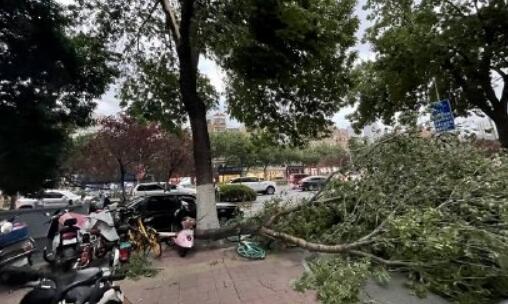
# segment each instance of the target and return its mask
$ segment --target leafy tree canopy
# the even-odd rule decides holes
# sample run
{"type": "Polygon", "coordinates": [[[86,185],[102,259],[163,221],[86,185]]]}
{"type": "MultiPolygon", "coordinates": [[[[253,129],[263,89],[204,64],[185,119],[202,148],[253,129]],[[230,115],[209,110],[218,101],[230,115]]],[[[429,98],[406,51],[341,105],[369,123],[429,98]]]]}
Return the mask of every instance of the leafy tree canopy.
{"type": "MultiPolygon", "coordinates": [[[[309,136],[314,136],[331,122],[329,118],[337,111],[345,93],[351,85],[348,71],[355,57],[351,49],[355,42],[354,34],[359,22],[352,15],[355,2],[351,0],[336,1],[236,0],[232,1],[194,1],[191,38],[197,56],[205,56],[217,62],[228,74],[227,102],[232,116],[246,123],[248,127],[262,127],[285,139],[299,141],[309,136]]],[[[131,0],[126,1],[110,0],[80,1],[79,14],[87,20],[93,16],[97,32],[107,33],[111,44],[124,50],[123,57],[125,70],[120,97],[131,112],[146,118],[159,120],[171,127],[179,126],[185,119],[185,107],[182,103],[178,86],[180,72],[176,46],[172,40],[167,21],[169,17],[161,8],[165,1],[131,0]]],[[[202,74],[198,80],[198,93],[208,106],[215,105],[218,97],[202,74]]],[[[175,7],[180,8],[182,3],[167,1],[175,7]]]]}
{"type": "Polygon", "coordinates": [[[392,123],[396,113],[409,114],[402,118],[415,117],[422,107],[440,98],[449,98],[456,114],[464,116],[471,110],[479,110],[494,120],[499,132],[500,139],[504,146],[508,146],[508,115],[507,111],[508,95],[508,7],[506,1],[500,0],[483,1],[471,0],[466,1],[448,0],[410,1],[394,1],[369,0],[366,7],[372,10],[370,18],[375,24],[367,31],[366,38],[372,45],[377,56],[375,61],[363,64],[358,71],[357,95],[352,99],[352,103],[359,102],[358,111],[352,116],[356,121],[356,126],[360,127],[381,118],[386,123],[392,123]]]}
{"type": "Polygon", "coordinates": [[[101,95],[116,72],[107,62],[112,58],[113,54],[105,50],[98,39],[78,33],[69,35],[67,30],[72,23],[63,14],[60,6],[52,1],[24,0],[4,0],[0,9],[0,119],[1,123],[0,130],[0,188],[8,194],[38,190],[45,180],[52,177],[55,172],[71,128],[89,124],[91,112],[95,106],[93,99],[101,95]]]}

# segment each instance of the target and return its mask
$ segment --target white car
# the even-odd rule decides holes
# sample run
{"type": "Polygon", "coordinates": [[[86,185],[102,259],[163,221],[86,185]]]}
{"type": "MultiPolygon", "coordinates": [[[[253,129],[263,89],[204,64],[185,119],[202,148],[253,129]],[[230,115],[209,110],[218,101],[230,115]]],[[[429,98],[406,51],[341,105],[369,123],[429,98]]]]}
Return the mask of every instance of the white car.
{"type": "Polygon", "coordinates": [[[259,193],[263,193],[269,195],[273,195],[276,191],[276,186],[275,182],[269,181],[265,181],[262,179],[255,177],[239,177],[241,178],[236,178],[230,181],[231,184],[239,184],[244,185],[259,193]]]}
{"type": "Polygon", "coordinates": [[[16,202],[16,209],[30,209],[38,207],[44,207],[42,208],[53,207],[66,207],[70,205],[82,203],[80,196],[67,190],[50,189],[44,190],[41,194],[32,196],[22,197],[18,198],[16,202]]]}
{"type": "Polygon", "coordinates": [[[164,183],[152,182],[154,183],[140,183],[135,186],[132,191],[132,196],[136,197],[165,194],[165,193],[170,192],[177,191],[189,194],[196,194],[195,189],[191,189],[178,186],[170,184],[168,184],[166,188],[164,183]]]}

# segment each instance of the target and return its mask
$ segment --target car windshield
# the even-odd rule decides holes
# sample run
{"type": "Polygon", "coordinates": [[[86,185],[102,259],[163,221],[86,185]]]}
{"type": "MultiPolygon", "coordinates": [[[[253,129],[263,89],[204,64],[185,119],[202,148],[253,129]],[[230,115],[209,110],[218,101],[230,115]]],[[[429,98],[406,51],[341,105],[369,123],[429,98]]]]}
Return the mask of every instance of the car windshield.
{"type": "Polygon", "coordinates": [[[145,197],[139,197],[141,198],[136,198],[127,203],[126,207],[129,208],[134,208],[137,204],[145,199],[145,197]]]}

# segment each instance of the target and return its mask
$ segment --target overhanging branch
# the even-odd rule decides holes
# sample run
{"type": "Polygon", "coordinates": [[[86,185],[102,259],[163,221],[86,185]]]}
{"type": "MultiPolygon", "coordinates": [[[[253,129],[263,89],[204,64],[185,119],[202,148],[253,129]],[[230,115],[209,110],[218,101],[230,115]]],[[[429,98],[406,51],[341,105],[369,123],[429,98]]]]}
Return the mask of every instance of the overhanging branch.
{"type": "Polygon", "coordinates": [[[177,46],[180,45],[181,40],[181,36],[180,31],[174,10],[171,5],[169,1],[170,0],[160,0],[160,2],[164,11],[166,15],[168,25],[172,35],[174,41],[177,46]]]}

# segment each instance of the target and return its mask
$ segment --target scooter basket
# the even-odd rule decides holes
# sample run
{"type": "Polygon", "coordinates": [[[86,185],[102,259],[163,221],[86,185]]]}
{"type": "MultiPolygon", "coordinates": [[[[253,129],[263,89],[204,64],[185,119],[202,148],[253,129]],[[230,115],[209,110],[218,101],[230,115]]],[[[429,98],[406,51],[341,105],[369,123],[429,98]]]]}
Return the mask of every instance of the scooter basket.
{"type": "Polygon", "coordinates": [[[12,244],[28,239],[29,235],[28,228],[25,224],[21,223],[14,223],[13,226],[12,231],[8,233],[2,234],[0,234],[0,249],[1,249],[12,244]]]}

